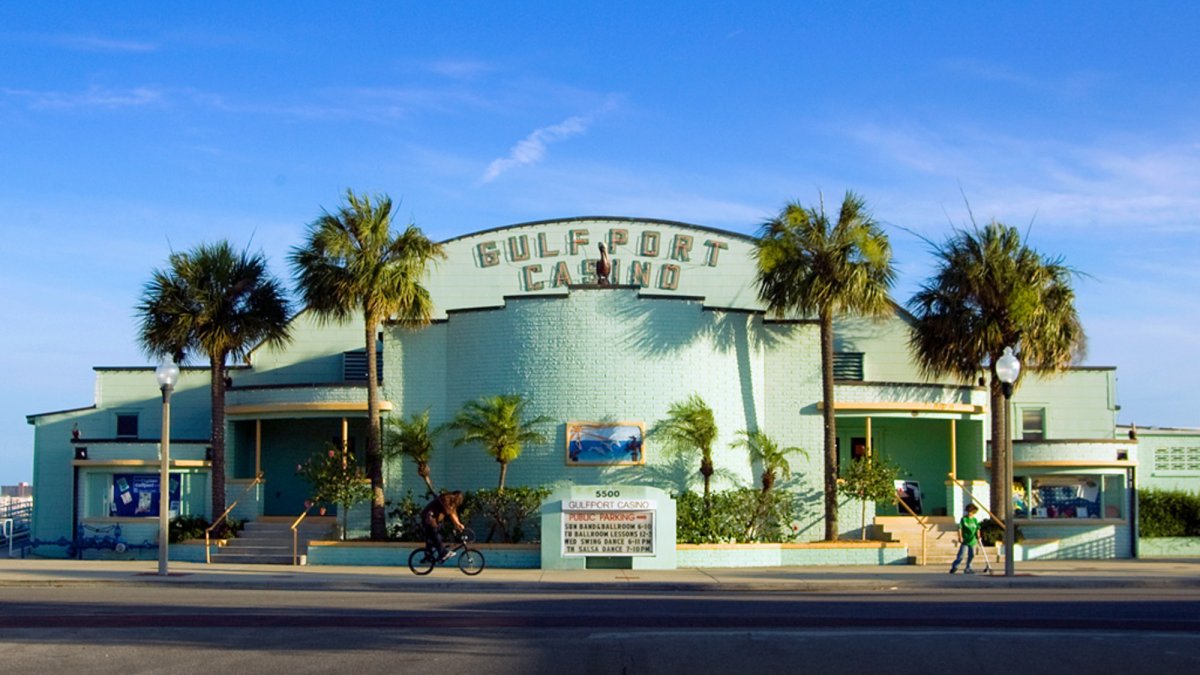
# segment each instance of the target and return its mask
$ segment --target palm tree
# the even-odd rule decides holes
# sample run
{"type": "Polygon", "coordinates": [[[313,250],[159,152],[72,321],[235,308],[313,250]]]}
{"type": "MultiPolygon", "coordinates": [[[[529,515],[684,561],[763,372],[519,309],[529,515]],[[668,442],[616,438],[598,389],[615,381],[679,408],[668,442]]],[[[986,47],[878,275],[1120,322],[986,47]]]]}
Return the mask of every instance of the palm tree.
{"type": "Polygon", "coordinates": [[[738,434],[738,439],[734,442],[733,447],[745,447],[748,451],[752,461],[762,462],[763,470],[761,475],[762,493],[767,493],[772,489],[779,475],[786,479],[791,477],[791,468],[786,456],[790,454],[800,454],[807,457],[807,452],[799,447],[789,447],[781,448],[776,442],[763,432],[758,430],[753,431],[741,430],[738,434]]]}
{"type": "Polygon", "coordinates": [[[526,443],[546,443],[546,436],[536,428],[551,421],[550,417],[538,416],[529,420],[524,419],[526,403],[520,395],[498,395],[467,402],[448,426],[459,431],[461,435],[453,442],[457,446],[473,442],[481,443],[485,450],[500,466],[498,489],[504,491],[508,464],[519,457],[526,443]]]}
{"type": "Polygon", "coordinates": [[[343,321],[357,315],[362,317],[367,361],[368,423],[366,449],[367,470],[372,488],[370,533],[373,540],[386,539],[386,524],[380,434],[380,400],[377,370],[377,332],[382,322],[390,320],[412,328],[427,325],[433,313],[433,302],[422,282],[430,263],[444,256],[443,250],[414,225],[395,237],[391,228],[392,201],[387,196],[366,197],[347,190],[346,203],[333,213],[325,212],[308,227],[305,245],[292,249],[290,261],[303,302],[323,321],[343,321]]]}
{"type": "Polygon", "coordinates": [[[434,449],[434,439],[441,429],[430,430],[430,413],[428,409],[420,413],[414,413],[407,419],[400,417],[387,417],[383,440],[384,453],[387,458],[400,456],[410,458],[416,465],[418,474],[425,483],[429,494],[436,495],[437,493],[431,480],[429,463],[434,449]]]}
{"type": "Polygon", "coordinates": [[[685,400],[673,403],[668,410],[668,417],[658,422],[651,431],[651,435],[663,438],[671,451],[682,453],[698,450],[701,456],[700,472],[704,481],[704,500],[706,507],[709,503],[711,477],[714,472],[712,449],[718,433],[713,411],[698,394],[693,393],[685,400]]]}
{"type": "Polygon", "coordinates": [[[228,358],[241,359],[260,342],[279,347],[290,340],[289,309],[285,286],[268,271],[266,258],[260,253],[236,252],[228,241],[202,245],[190,251],[171,253],[166,268],[154,270],[151,280],[144,287],[141,300],[136,310],[141,323],[139,339],[142,348],[150,357],[169,356],[182,363],[189,354],[202,354],[208,358],[211,376],[211,503],[214,518],[225,512],[225,412],[226,366],[228,358]]]}
{"type": "Polygon", "coordinates": [[[824,434],[824,459],[825,539],[832,541],[838,539],[838,454],[836,440],[833,367],[834,317],[841,314],[884,315],[892,308],[888,292],[895,278],[888,238],[867,211],[863,200],[852,192],[846,192],[836,223],[830,223],[822,204],[814,209],[792,202],[779,215],[761,225],[757,247],[759,297],[774,314],[795,313],[819,318],[824,434]]]}
{"type": "Polygon", "coordinates": [[[1027,246],[1016,229],[994,221],[983,228],[955,232],[944,244],[933,249],[939,261],[936,271],[907,304],[915,317],[910,336],[910,346],[923,373],[930,377],[951,376],[970,383],[985,369],[989,374],[992,423],[991,511],[1003,513],[1003,482],[1011,478],[1004,475],[1008,412],[994,365],[1007,345],[1015,348],[1024,371],[1056,372],[1080,360],[1086,351],[1086,335],[1074,305],[1074,293],[1069,281],[1074,273],[1060,258],[1047,258],[1027,246]]]}

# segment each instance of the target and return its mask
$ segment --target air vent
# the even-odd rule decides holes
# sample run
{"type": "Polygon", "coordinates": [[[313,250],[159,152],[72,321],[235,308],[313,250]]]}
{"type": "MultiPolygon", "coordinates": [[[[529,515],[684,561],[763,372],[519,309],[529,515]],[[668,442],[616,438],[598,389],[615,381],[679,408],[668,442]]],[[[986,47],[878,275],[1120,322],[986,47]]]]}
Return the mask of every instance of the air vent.
{"type": "Polygon", "coordinates": [[[860,381],[864,380],[863,365],[864,353],[855,352],[842,352],[833,354],[833,372],[835,380],[843,380],[860,381]]]}
{"type": "MultiPolygon", "coordinates": [[[[367,382],[367,358],[365,349],[343,352],[343,379],[348,382],[367,382]]],[[[380,349],[376,355],[377,377],[378,381],[383,382],[383,353],[380,349]]]]}

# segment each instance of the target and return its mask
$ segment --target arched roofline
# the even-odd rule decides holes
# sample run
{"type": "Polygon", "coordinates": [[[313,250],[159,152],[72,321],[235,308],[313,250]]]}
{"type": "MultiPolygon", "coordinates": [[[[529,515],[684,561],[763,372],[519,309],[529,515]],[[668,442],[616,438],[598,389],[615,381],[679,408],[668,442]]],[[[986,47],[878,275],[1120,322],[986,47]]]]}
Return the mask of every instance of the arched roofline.
{"type": "Polygon", "coordinates": [[[581,222],[643,223],[688,228],[712,233],[749,242],[753,242],[758,239],[754,236],[728,230],[679,221],[651,218],[639,218],[616,216],[577,216],[579,217],[559,218],[525,222],[484,229],[472,233],[456,236],[441,242],[442,245],[482,235],[525,227],[581,222]]]}

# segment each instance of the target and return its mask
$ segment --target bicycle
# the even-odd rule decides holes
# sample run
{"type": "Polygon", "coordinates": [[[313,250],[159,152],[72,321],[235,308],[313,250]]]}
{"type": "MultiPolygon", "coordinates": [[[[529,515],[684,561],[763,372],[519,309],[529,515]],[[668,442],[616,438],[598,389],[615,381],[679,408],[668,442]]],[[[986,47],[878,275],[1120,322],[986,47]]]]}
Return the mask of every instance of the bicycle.
{"type": "MultiPolygon", "coordinates": [[[[482,572],[485,566],[485,558],[479,550],[467,546],[474,540],[474,533],[468,528],[456,536],[456,542],[448,548],[452,556],[456,555],[458,559],[457,563],[460,570],[466,575],[475,576],[482,572]]],[[[450,558],[439,562],[436,558],[436,551],[427,543],[424,547],[416,549],[409,555],[408,566],[415,575],[426,575],[433,571],[434,566],[446,563],[450,558]]]]}

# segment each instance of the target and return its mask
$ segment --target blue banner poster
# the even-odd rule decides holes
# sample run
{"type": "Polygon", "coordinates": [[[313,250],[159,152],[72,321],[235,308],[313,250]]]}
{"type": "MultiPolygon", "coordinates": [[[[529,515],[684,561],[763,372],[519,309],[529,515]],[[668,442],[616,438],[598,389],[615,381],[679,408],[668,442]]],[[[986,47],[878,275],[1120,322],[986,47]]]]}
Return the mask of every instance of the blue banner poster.
{"type": "MultiPolygon", "coordinates": [[[[160,487],[160,476],[156,474],[114,474],[111,515],[118,517],[140,517],[155,518],[159,517],[160,487]]],[[[172,475],[169,479],[170,487],[169,517],[178,517],[181,491],[181,482],[179,476],[172,475]]]]}

